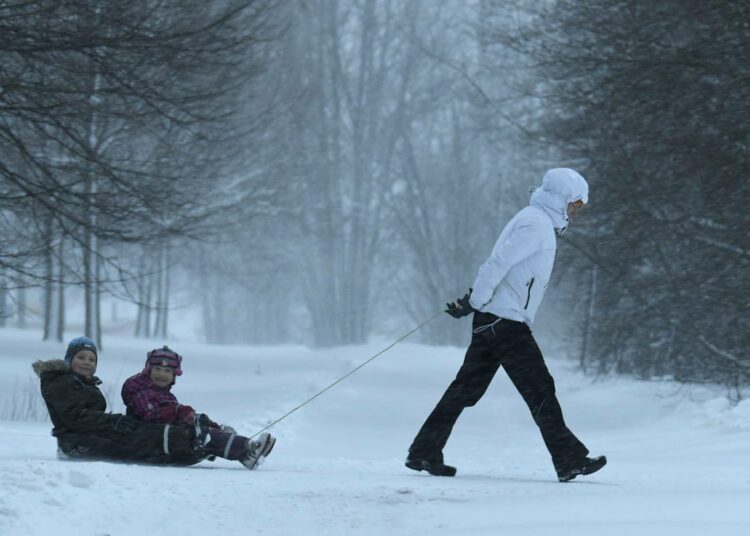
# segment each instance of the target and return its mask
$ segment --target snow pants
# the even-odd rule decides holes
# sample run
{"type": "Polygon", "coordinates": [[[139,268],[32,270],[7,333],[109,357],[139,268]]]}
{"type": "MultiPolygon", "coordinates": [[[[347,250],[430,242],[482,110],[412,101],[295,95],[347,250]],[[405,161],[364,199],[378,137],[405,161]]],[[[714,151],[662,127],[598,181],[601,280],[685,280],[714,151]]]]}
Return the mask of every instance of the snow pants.
{"type": "Polygon", "coordinates": [[[210,428],[208,432],[209,440],[204,447],[207,453],[230,460],[239,460],[247,456],[248,452],[249,442],[248,438],[234,433],[228,433],[216,428],[210,428]]]}
{"type": "Polygon", "coordinates": [[[412,456],[443,463],[443,450],[457,420],[464,408],[474,406],[483,396],[497,371],[501,365],[526,403],[541,434],[556,469],[570,466],[588,454],[588,450],[565,425],[560,405],[556,397],[554,381],[547,368],[540,350],[527,324],[498,317],[489,313],[475,312],[473,319],[473,335],[463,363],[457,375],[421,428],[409,449],[412,456]]]}
{"type": "Polygon", "coordinates": [[[66,457],[85,460],[99,460],[185,466],[197,463],[207,458],[210,454],[196,444],[194,433],[190,427],[181,424],[173,425],[142,423],[137,430],[127,433],[108,432],[99,434],[67,432],[58,437],[58,450],[66,457]]]}

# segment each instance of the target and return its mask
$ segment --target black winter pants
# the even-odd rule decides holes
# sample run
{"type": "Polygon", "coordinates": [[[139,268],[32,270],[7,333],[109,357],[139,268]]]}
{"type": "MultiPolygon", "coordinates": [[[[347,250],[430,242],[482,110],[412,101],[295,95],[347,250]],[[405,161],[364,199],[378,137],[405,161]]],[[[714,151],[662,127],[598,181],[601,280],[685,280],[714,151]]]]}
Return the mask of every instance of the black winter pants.
{"type": "Polygon", "coordinates": [[[462,366],[457,375],[423,425],[409,449],[411,455],[424,459],[443,462],[442,452],[457,420],[464,408],[474,406],[482,397],[500,366],[502,366],[528,406],[534,420],[538,426],[556,469],[560,469],[570,465],[588,454],[588,450],[566,426],[559,403],[556,397],[554,381],[547,368],[542,355],[529,328],[525,323],[504,319],[489,327],[498,317],[489,313],[475,312],[473,320],[473,336],[462,366]]]}
{"type": "Polygon", "coordinates": [[[186,466],[195,464],[207,458],[209,454],[202,449],[196,447],[194,438],[189,427],[182,425],[169,425],[143,423],[137,430],[127,433],[108,432],[104,433],[87,433],[67,432],[58,437],[58,447],[65,455],[78,459],[118,461],[164,465],[186,466]]]}

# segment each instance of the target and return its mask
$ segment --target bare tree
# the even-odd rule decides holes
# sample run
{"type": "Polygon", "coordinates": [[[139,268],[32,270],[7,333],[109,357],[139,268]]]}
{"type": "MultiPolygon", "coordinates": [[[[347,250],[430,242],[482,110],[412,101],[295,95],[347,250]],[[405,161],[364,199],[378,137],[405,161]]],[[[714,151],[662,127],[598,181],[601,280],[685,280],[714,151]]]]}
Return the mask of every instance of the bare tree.
{"type": "Polygon", "coordinates": [[[229,200],[216,189],[237,180],[235,175],[247,161],[241,154],[244,142],[258,130],[263,113],[246,104],[252,81],[262,69],[261,55],[268,4],[262,1],[191,2],[177,7],[148,0],[118,5],[79,0],[63,3],[39,0],[8,6],[0,12],[0,53],[4,67],[3,90],[0,94],[0,198],[2,235],[14,237],[4,268],[12,273],[23,270],[30,284],[46,284],[45,335],[49,336],[51,317],[52,253],[66,237],[67,279],[58,285],[80,284],[85,292],[85,332],[101,340],[101,295],[116,284],[103,275],[129,269],[128,265],[114,266],[118,256],[106,253],[119,244],[158,242],[166,237],[192,235],[212,218],[246,199],[229,200]],[[15,225],[17,221],[43,222],[48,239],[40,249],[35,234],[15,225]],[[23,269],[24,261],[45,258],[44,270],[23,269]],[[73,249],[81,253],[78,263],[71,262],[73,249]]]}

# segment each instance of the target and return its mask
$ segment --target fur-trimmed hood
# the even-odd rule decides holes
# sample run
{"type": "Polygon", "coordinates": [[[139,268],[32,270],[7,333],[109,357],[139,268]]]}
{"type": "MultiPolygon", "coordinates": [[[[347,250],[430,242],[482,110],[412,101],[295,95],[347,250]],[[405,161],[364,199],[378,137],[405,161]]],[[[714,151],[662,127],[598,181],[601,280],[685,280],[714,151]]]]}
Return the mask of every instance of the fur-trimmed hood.
{"type": "Polygon", "coordinates": [[[70,369],[68,365],[63,359],[59,359],[46,360],[48,361],[38,360],[32,364],[32,368],[37,375],[41,377],[42,374],[46,372],[56,372],[69,371],[70,369]]]}
{"type": "Polygon", "coordinates": [[[43,374],[50,373],[57,373],[53,375],[69,373],[85,382],[95,385],[102,383],[98,377],[94,376],[89,380],[87,380],[82,376],[73,372],[69,365],[63,359],[54,359],[50,360],[37,360],[32,364],[32,368],[37,375],[41,378],[43,374]]]}

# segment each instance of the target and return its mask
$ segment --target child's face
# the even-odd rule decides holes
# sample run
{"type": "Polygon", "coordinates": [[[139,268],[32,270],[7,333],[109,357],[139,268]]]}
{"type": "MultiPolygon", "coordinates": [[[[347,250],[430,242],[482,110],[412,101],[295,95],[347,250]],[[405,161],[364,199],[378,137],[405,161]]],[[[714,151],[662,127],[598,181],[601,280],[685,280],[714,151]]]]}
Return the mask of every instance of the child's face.
{"type": "Polygon", "coordinates": [[[150,378],[157,386],[162,387],[166,387],[171,385],[173,381],[174,377],[174,370],[170,367],[158,365],[151,366],[150,378]]]}
{"type": "Polygon", "coordinates": [[[92,378],[95,372],[97,363],[97,357],[91,350],[81,350],[75,354],[71,361],[71,368],[74,372],[83,376],[89,379],[92,378]]]}

